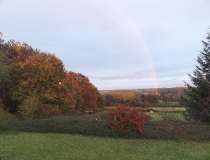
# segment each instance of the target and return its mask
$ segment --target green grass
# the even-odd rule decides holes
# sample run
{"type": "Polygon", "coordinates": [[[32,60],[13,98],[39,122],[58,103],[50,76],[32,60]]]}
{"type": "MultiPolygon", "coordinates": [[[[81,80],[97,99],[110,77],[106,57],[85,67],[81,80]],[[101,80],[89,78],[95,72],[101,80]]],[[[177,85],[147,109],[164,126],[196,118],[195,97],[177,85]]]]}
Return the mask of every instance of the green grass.
{"type": "Polygon", "coordinates": [[[146,112],[146,115],[149,115],[152,119],[153,121],[157,121],[162,119],[163,117],[164,116],[160,113],[154,113],[146,112]]]}
{"type": "MultiPolygon", "coordinates": [[[[142,108],[145,109],[152,109],[162,112],[171,111],[171,112],[175,111],[179,111],[182,112],[186,111],[186,108],[184,107],[148,107],[146,108],[142,108]]],[[[110,109],[114,109],[117,107],[113,106],[105,106],[104,109],[106,110],[110,109]]],[[[143,107],[133,107],[132,108],[140,109],[143,107]]]]}
{"type": "Polygon", "coordinates": [[[196,142],[188,141],[178,142],[167,140],[157,140],[135,139],[109,138],[103,138],[88,136],[76,135],[68,134],[36,133],[26,133],[16,132],[10,133],[6,132],[1,134],[0,135],[0,159],[17,160],[46,160],[69,159],[76,160],[108,160],[135,160],[140,159],[144,160],[155,159],[183,159],[187,160],[198,159],[206,160],[210,159],[209,149],[210,147],[210,142],[196,142]]]}
{"type": "MultiPolygon", "coordinates": [[[[167,104],[171,106],[179,106],[179,102],[177,101],[173,102],[175,101],[166,101],[167,104]]],[[[161,100],[159,100],[159,104],[165,104],[165,101],[161,100]]]]}
{"type": "Polygon", "coordinates": [[[153,121],[158,121],[162,119],[164,118],[162,117],[168,117],[176,119],[185,121],[185,119],[183,113],[162,113],[156,112],[150,113],[152,112],[146,112],[146,115],[152,116],[151,117],[153,121]]]}
{"type": "Polygon", "coordinates": [[[182,111],[182,112],[186,111],[186,108],[184,107],[148,107],[148,108],[160,111],[164,112],[169,111],[173,111],[171,112],[176,111],[182,111]]]}
{"type": "Polygon", "coordinates": [[[104,108],[105,110],[114,109],[117,107],[115,106],[105,106],[104,108]]]}

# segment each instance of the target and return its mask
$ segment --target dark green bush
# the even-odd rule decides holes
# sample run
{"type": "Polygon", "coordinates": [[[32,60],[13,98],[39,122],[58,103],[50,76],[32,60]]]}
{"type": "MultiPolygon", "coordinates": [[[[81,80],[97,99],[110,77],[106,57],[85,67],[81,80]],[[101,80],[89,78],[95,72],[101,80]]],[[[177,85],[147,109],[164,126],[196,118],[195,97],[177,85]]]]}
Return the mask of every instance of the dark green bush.
{"type": "Polygon", "coordinates": [[[12,119],[12,117],[9,113],[5,112],[1,107],[0,110],[0,129],[1,131],[3,127],[4,128],[8,121],[12,119]]]}

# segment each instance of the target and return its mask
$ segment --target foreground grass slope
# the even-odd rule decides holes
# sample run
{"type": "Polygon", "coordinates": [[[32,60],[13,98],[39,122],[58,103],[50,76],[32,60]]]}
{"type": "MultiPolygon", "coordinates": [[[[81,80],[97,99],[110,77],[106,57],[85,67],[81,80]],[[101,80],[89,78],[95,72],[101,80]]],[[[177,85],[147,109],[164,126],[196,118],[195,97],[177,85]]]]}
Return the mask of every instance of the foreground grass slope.
{"type": "Polygon", "coordinates": [[[140,159],[144,160],[151,159],[186,159],[199,159],[206,160],[210,159],[210,155],[209,150],[210,146],[210,142],[196,142],[188,141],[178,142],[167,140],[157,140],[135,139],[109,138],[101,138],[89,136],[66,134],[38,133],[6,132],[0,134],[0,159],[17,160],[38,160],[42,159],[47,160],[67,159],[78,160],[84,159],[95,160],[119,160],[135,160],[140,159]]]}

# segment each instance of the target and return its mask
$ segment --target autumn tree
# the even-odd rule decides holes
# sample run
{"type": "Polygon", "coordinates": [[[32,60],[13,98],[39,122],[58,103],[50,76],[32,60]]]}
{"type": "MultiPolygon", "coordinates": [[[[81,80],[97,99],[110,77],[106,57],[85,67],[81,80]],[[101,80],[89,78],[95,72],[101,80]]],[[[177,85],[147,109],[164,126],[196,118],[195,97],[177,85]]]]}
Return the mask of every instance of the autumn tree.
{"type": "Polygon", "coordinates": [[[145,93],[141,94],[141,100],[143,107],[148,107],[149,105],[148,97],[148,93],[145,93]]]}
{"type": "Polygon", "coordinates": [[[103,98],[100,92],[96,89],[97,91],[96,90],[97,94],[97,105],[99,109],[100,107],[100,109],[104,107],[104,103],[103,98]]]}
{"type": "Polygon", "coordinates": [[[156,105],[158,105],[159,95],[155,93],[150,93],[152,94],[148,94],[148,100],[149,104],[156,105]]]}
{"type": "Polygon", "coordinates": [[[2,55],[1,58],[1,62],[4,67],[5,65],[6,71],[5,69],[4,73],[7,73],[8,76],[5,77],[15,77],[10,75],[12,74],[12,75],[16,74],[16,75],[15,79],[10,79],[9,84],[7,80],[7,83],[1,83],[1,90],[3,94],[2,95],[4,98],[3,102],[6,110],[8,110],[11,112],[17,112],[17,105],[18,105],[17,101],[11,98],[12,95],[11,90],[17,83],[16,83],[19,76],[18,76],[20,71],[19,68],[15,67],[17,63],[23,63],[26,59],[28,57],[38,53],[39,51],[36,49],[34,49],[30,46],[25,43],[15,42],[14,40],[10,40],[7,42],[3,42],[5,41],[1,38],[2,34],[0,34],[0,51],[2,55]]]}
{"type": "Polygon", "coordinates": [[[14,40],[9,40],[9,41],[4,43],[1,48],[1,50],[4,54],[5,55],[4,59],[4,63],[7,65],[12,65],[18,63],[23,62],[25,61],[27,57],[32,56],[32,55],[40,53],[40,51],[36,49],[34,49],[26,43],[15,42],[14,40]]]}
{"type": "MultiPolygon", "coordinates": [[[[17,63],[14,67],[19,69],[19,74],[15,73],[12,78],[14,79],[17,78],[17,84],[12,88],[13,98],[21,103],[25,103],[24,100],[28,100],[28,96],[32,99],[31,95],[36,96],[39,101],[46,106],[48,104],[51,106],[57,106],[59,110],[64,112],[73,108],[75,104],[75,101],[72,94],[69,89],[66,85],[65,81],[66,73],[62,61],[52,54],[40,53],[41,54],[36,54],[32,56],[28,57],[24,63],[17,63]],[[19,78],[15,77],[19,75],[19,78]]],[[[44,110],[47,108],[43,108],[40,110],[44,110]]],[[[23,104],[19,106],[24,106],[23,104]]],[[[48,108],[51,109],[53,108],[48,108]]]]}
{"type": "Polygon", "coordinates": [[[191,78],[192,85],[185,83],[188,88],[185,93],[187,93],[186,94],[184,98],[185,101],[187,106],[188,116],[192,116],[192,118],[204,121],[210,122],[210,33],[208,33],[208,35],[206,39],[208,41],[202,41],[204,48],[203,46],[203,51],[200,52],[200,54],[197,59],[198,65],[194,66],[196,67],[192,75],[189,74],[190,80],[191,78]]]}
{"type": "Polygon", "coordinates": [[[115,96],[112,94],[104,93],[106,94],[102,94],[103,99],[104,101],[104,105],[107,106],[111,106],[115,104],[116,103],[115,96]]]}
{"type": "Polygon", "coordinates": [[[96,87],[89,81],[88,77],[87,77],[80,73],[69,72],[68,76],[70,76],[73,80],[75,84],[76,82],[76,108],[80,109],[81,110],[97,110],[99,107],[97,102],[98,98],[98,91],[96,87]]]}
{"type": "Polygon", "coordinates": [[[104,102],[105,105],[108,106],[119,104],[121,104],[129,106],[139,106],[140,104],[140,98],[138,94],[133,91],[109,91],[111,92],[107,92],[103,93],[102,91],[102,95],[104,102]]]}

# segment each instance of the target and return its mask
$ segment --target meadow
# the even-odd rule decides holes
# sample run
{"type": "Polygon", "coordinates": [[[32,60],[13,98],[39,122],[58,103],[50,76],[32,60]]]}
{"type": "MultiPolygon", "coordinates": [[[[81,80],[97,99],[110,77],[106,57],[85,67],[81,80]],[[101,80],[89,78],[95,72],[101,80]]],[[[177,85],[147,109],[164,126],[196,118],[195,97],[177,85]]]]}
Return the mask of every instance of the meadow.
{"type": "Polygon", "coordinates": [[[107,111],[105,110],[104,110],[90,114],[82,113],[78,113],[54,117],[42,118],[38,118],[29,120],[19,120],[15,118],[9,121],[0,133],[0,159],[18,159],[22,160],[27,159],[35,160],[42,159],[88,159],[92,160],[97,159],[114,159],[112,160],[121,159],[129,160],[136,159],[196,159],[210,159],[209,146],[210,148],[210,125],[205,123],[197,122],[188,122],[184,120],[181,113],[156,113],[146,112],[153,118],[145,126],[143,135],[135,132],[131,133],[120,133],[110,130],[106,121],[107,111]]]}
{"type": "Polygon", "coordinates": [[[206,160],[210,159],[209,149],[210,147],[210,142],[205,142],[183,141],[179,142],[168,140],[157,140],[135,139],[113,138],[105,138],[89,136],[69,134],[41,133],[37,133],[11,132],[9,133],[4,133],[0,135],[0,159],[17,160],[41,160],[39,159],[48,160],[55,160],[59,159],[72,160],[87,160],[85,159],[94,160],[137,160],[144,160],[155,159],[159,160],[168,159],[183,159],[187,160],[198,159],[206,160]]]}

